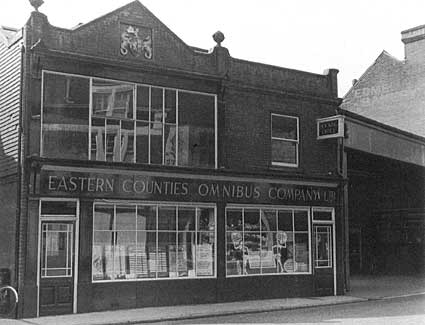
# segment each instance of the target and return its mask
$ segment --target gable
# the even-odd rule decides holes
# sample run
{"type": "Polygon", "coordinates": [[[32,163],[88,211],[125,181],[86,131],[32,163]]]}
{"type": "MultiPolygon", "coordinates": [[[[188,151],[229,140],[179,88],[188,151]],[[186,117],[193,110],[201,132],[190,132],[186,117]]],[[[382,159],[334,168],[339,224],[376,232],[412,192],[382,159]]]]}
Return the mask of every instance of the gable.
{"type": "Polygon", "coordinates": [[[162,66],[206,73],[214,73],[212,55],[205,52],[196,51],[185,43],[138,1],[134,1],[106,15],[96,19],[86,24],[81,25],[72,30],[55,27],[49,24],[46,16],[41,20],[43,25],[43,34],[39,34],[44,46],[50,50],[55,50],[98,57],[143,65],[162,66]]]}
{"type": "Polygon", "coordinates": [[[425,136],[425,100],[425,64],[413,64],[398,60],[391,56],[387,52],[383,52],[374,63],[361,77],[350,90],[344,98],[341,108],[402,130],[422,136],[425,136]]]}

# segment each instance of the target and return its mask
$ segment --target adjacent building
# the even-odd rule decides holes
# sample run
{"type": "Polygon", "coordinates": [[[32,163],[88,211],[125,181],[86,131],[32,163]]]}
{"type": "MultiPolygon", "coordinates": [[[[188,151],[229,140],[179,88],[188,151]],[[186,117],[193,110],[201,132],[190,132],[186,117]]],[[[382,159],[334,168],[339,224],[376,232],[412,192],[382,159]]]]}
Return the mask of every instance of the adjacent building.
{"type": "Polygon", "coordinates": [[[344,256],[346,228],[340,142],[335,139],[317,140],[316,120],[335,116],[340,102],[337,96],[337,70],[329,69],[322,75],[262,64],[233,58],[222,44],[225,36],[219,32],[214,34],[215,47],[210,51],[188,46],[137,0],[100,18],[72,29],[53,27],[44,14],[35,10],[22,30],[2,29],[0,47],[1,90],[0,103],[0,128],[2,145],[0,190],[2,202],[0,238],[1,244],[0,267],[11,270],[11,281],[21,295],[18,317],[87,312],[148,306],[218,302],[253,299],[344,294],[344,256]]]}
{"type": "Polygon", "coordinates": [[[354,81],[353,86],[345,96],[341,106],[347,129],[347,137],[344,141],[348,173],[348,208],[350,238],[349,245],[350,273],[397,274],[425,275],[425,55],[425,26],[419,26],[402,32],[402,40],[405,45],[405,60],[400,60],[383,51],[359,79],[354,81]]]}

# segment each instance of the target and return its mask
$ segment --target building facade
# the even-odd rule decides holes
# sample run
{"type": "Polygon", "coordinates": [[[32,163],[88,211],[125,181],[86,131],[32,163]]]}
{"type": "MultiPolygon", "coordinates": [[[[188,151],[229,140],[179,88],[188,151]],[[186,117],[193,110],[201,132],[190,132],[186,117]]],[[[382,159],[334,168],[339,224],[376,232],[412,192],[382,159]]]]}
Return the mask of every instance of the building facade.
{"type": "Polygon", "coordinates": [[[339,146],[336,139],[317,140],[316,120],[335,115],[340,101],[337,97],[337,71],[332,69],[321,75],[234,59],[222,45],[224,34],[214,33],[215,47],[210,51],[188,46],[136,0],[100,18],[71,30],[51,26],[44,14],[34,10],[17,41],[3,41],[2,50],[22,64],[12,72],[20,80],[21,106],[15,97],[10,113],[1,120],[17,119],[16,136],[11,142],[16,151],[9,183],[1,183],[2,193],[8,193],[9,212],[0,217],[9,221],[8,240],[17,244],[2,256],[1,266],[12,267],[12,281],[21,295],[18,317],[25,317],[164,305],[218,302],[253,299],[344,294],[344,199],[339,146]]]}

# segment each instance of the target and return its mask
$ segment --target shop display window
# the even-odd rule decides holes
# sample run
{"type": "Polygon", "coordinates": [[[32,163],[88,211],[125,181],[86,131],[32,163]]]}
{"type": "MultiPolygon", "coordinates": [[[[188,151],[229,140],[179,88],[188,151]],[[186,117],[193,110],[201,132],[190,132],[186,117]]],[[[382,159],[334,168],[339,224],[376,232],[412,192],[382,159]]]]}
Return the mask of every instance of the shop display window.
{"type": "Polygon", "coordinates": [[[226,209],[226,276],[242,276],[270,274],[310,273],[310,232],[309,213],[307,209],[273,208],[254,208],[240,206],[242,207],[230,207],[226,209]]]}
{"type": "Polygon", "coordinates": [[[93,281],[112,281],[146,279],[215,277],[216,272],[216,243],[215,208],[211,206],[156,204],[95,203],[93,221],[93,240],[92,277],[93,281]]]}
{"type": "Polygon", "coordinates": [[[50,72],[43,72],[42,132],[41,156],[52,158],[62,158],[165,165],[216,168],[216,136],[215,132],[216,96],[211,94],[192,92],[174,89],[87,77],[80,77],[50,72]]]}
{"type": "Polygon", "coordinates": [[[298,117],[287,116],[276,114],[271,114],[271,160],[273,165],[277,165],[291,167],[297,167],[298,165],[299,128],[299,124],[298,117]]]}

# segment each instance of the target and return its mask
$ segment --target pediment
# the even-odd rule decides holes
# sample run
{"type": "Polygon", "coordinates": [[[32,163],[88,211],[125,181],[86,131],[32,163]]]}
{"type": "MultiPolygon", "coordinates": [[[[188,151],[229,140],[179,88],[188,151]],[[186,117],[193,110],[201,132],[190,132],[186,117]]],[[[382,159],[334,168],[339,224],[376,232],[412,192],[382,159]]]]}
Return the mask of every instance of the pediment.
{"type": "Polygon", "coordinates": [[[90,22],[79,26],[71,30],[54,27],[50,25],[48,39],[45,34],[41,36],[48,49],[77,53],[127,62],[169,67],[173,67],[186,70],[205,70],[202,72],[213,72],[211,65],[211,54],[205,51],[198,51],[186,44],[144,6],[138,1],[134,1],[90,22]]]}

